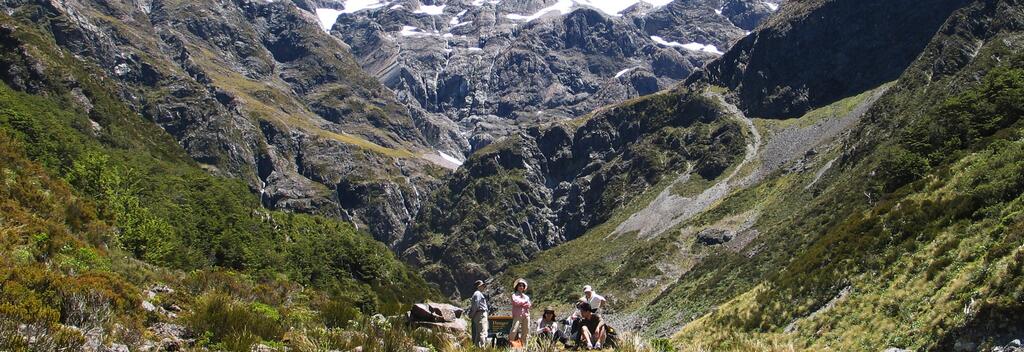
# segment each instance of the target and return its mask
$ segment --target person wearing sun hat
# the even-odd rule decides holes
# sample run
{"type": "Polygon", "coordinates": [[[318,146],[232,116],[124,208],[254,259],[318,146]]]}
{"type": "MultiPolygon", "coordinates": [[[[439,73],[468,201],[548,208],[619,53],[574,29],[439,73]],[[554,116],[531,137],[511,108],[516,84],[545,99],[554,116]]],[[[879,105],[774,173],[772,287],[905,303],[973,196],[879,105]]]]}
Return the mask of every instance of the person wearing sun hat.
{"type": "Polygon", "coordinates": [[[594,292],[593,288],[589,285],[584,285],[584,295],[583,297],[593,310],[595,312],[599,311],[603,306],[606,301],[604,297],[594,292]]]}
{"type": "Polygon", "coordinates": [[[549,306],[543,310],[542,317],[537,322],[537,331],[539,345],[542,347],[553,344],[559,341],[565,341],[564,334],[559,328],[554,308],[549,306]]]}
{"type": "Polygon", "coordinates": [[[470,302],[469,314],[471,321],[471,334],[474,344],[479,347],[484,347],[488,336],[488,313],[489,309],[487,297],[481,292],[486,290],[487,284],[482,280],[477,280],[474,284],[476,290],[471,297],[470,302]]]}
{"type": "Polygon", "coordinates": [[[530,320],[530,310],[532,303],[529,296],[525,294],[528,285],[525,279],[520,278],[516,280],[513,286],[514,292],[512,295],[512,309],[513,327],[509,334],[510,338],[518,333],[520,342],[526,343],[529,339],[531,325],[530,320]]]}

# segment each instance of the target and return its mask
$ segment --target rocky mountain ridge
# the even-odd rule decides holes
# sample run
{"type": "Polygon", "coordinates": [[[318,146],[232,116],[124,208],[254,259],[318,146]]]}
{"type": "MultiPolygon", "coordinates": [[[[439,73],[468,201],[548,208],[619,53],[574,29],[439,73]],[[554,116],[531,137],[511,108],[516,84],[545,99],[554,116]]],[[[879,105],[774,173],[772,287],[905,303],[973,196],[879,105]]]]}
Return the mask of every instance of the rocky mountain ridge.
{"type": "Polygon", "coordinates": [[[556,0],[549,1],[375,1],[339,10],[317,9],[332,33],[348,43],[364,69],[396,92],[400,100],[417,114],[444,121],[451,138],[444,151],[460,159],[485,145],[528,126],[580,116],[602,106],[665,89],[714,58],[779,6],[777,2],[753,1],[663,1],[655,5],[645,2],[618,2],[556,0]]]}
{"type": "Polygon", "coordinates": [[[793,118],[838,99],[859,93],[895,79],[910,65],[942,24],[948,14],[966,4],[963,0],[935,1],[924,9],[912,3],[884,1],[849,3],[838,1],[805,1],[787,8],[788,14],[769,21],[759,30],[737,42],[734,48],[700,72],[688,79],[688,83],[703,82],[728,88],[736,93],[730,97],[750,116],[773,118],[793,118]],[[874,20],[852,23],[831,20],[852,14],[874,20]],[[805,57],[809,52],[824,56],[811,62],[792,58],[805,57]]]}

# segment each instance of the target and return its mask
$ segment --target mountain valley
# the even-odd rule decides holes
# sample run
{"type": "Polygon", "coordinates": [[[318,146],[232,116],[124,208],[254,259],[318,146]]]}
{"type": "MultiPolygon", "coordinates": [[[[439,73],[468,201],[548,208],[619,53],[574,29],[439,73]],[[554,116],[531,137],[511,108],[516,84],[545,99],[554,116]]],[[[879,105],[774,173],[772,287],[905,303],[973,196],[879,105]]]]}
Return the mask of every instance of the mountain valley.
{"type": "Polygon", "coordinates": [[[402,326],[410,304],[431,300],[464,306],[479,278],[492,283],[488,292],[499,312],[508,312],[510,283],[525,277],[534,303],[567,315],[586,284],[608,298],[600,314],[621,333],[623,351],[778,351],[783,350],[1022,351],[1024,296],[1024,5],[1018,0],[667,0],[275,0],[0,0],[0,4],[0,264],[0,351],[240,350],[475,351],[464,336],[402,326]]]}

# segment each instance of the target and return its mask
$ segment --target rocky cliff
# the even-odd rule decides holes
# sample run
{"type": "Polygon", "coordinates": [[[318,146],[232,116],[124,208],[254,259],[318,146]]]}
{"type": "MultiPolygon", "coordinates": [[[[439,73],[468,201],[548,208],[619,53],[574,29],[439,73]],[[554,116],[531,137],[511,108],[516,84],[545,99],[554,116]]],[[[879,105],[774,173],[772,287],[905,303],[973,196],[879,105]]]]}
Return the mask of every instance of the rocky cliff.
{"type": "MultiPolygon", "coordinates": [[[[339,217],[367,228],[386,244],[396,242],[419,207],[419,191],[456,166],[436,152],[435,145],[444,145],[437,125],[412,113],[384,86],[363,71],[345,44],[322,30],[315,16],[286,2],[246,1],[215,2],[167,1],[5,1],[2,6],[12,16],[28,18],[54,36],[57,46],[104,69],[121,96],[138,113],[163,127],[198,162],[216,175],[243,178],[267,207],[339,217]]],[[[18,88],[31,90],[31,84],[12,73],[11,83],[18,88]]]]}

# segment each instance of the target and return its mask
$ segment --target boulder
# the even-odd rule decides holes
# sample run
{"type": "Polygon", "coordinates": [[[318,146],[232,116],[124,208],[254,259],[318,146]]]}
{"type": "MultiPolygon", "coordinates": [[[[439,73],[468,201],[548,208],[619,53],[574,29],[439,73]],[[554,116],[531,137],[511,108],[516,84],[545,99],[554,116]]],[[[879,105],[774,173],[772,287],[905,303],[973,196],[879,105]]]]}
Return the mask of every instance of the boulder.
{"type": "Polygon", "coordinates": [[[102,350],[105,352],[130,352],[130,350],[127,345],[122,344],[114,343],[109,346],[106,347],[102,350]]]}
{"type": "Polygon", "coordinates": [[[407,315],[409,324],[416,327],[425,327],[433,330],[446,331],[457,334],[464,333],[467,329],[466,321],[462,319],[463,309],[449,304],[445,304],[428,302],[414,305],[407,315]]]}
{"type": "Polygon", "coordinates": [[[262,344],[257,344],[252,346],[251,351],[252,352],[274,352],[277,350],[272,347],[262,344]]]}
{"type": "Polygon", "coordinates": [[[708,228],[699,232],[696,237],[698,243],[708,246],[723,244],[732,240],[736,235],[735,231],[720,229],[708,228]]]}
{"type": "Polygon", "coordinates": [[[409,312],[410,320],[417,322],[433,322],[438,323],[455,321],[461,318],[464,310],[449,304],[431,303],[427,303],[415,304],[409,312]]]}
{"type": "Polygon", "coordinates": [[[185,327],[181,325],[161,322],[153,325],[148,329],[156,336],[169,338],[173,340],[183,340],[191,337],[191,332],[185,327]]]}

